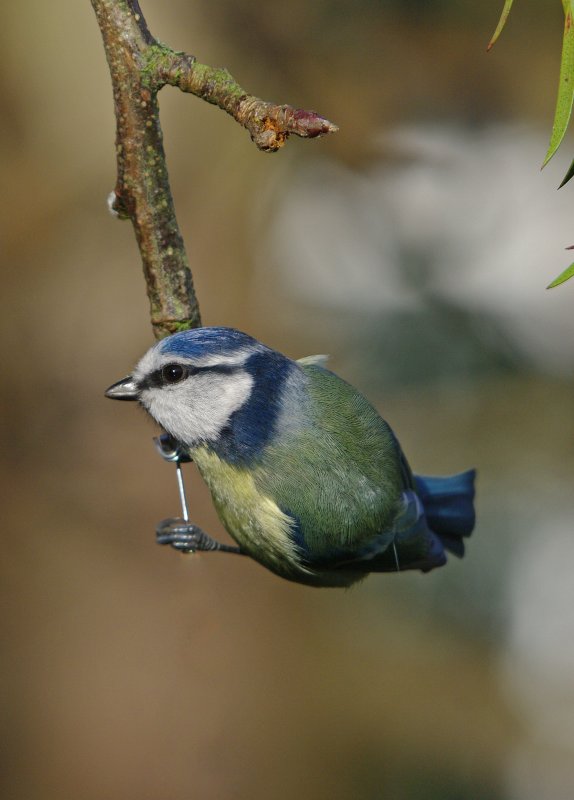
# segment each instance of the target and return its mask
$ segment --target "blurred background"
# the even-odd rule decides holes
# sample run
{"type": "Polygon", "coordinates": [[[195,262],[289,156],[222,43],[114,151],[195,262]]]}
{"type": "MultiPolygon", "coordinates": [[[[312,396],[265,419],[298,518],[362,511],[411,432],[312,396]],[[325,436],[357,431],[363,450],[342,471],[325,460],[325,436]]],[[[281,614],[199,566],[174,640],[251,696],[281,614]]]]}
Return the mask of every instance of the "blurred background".
{"type": "MultiPolygon", "coordinates": [[[[98,27],[88,2],[26,0],[3,9],[0,88],[2,433],[2,796],[14,800],[202,800],[221,799],[561,800],[574,796],[574,535],[572,529],[574,282],[548,293],[543,287],[570,262],[563,248],[574,242],[574,185],[555,192],[574,153],[571,139],[542,174],[539,169],[549,138],[557,86],[563,21],[560,2],[517,3],[498,46],[487,57],[485,48],[501,10],[502,0],[329,0],[256,3],[251,0],[142,0],[154,36],[213,65],[227,66],[244,87],[262,97],[317,110],[341,126],[330,140],[292,141],[277,156],[258,153],[246,133],[216,108],[167,88],[161,94],[162,120],[176,207],[193,267],[205,324],[234,325],[292,356],[329,352],[333,369],[365,391],[395,429],[415,471],[440,474],[478,467],[478,524],[466,557],[428,575],[374,576],[350,591],[309,589],[282,581],[256,564],[210,554],[184,557],[154,544],[155,523],[179,512],[174,470],[153,451],[154,426],[141,412],[104,400],[103,389],[126,373],[152,342],[144,284],[132,228],[108,215],[104,200],[114,184],[114,125],[109,78],[98,27]]],[[[216,537],[225,537],[198,476],[186,469],[193,519],[216,537]]]]}

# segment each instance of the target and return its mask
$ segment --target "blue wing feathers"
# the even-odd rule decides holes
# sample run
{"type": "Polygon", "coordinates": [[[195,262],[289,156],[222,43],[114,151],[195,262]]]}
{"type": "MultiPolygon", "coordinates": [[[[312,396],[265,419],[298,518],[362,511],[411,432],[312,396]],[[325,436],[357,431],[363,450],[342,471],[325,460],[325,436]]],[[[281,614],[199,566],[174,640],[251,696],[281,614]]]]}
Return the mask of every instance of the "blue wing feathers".
{"type": "Polygon", "coordinates": [[[432,477],[415,475],[416,488],[424,507],[426,519],[429,527],[441,540],[446,549],[461,557],[464,553],[464,545],[462,538],[470,535],[475,525],[474,499],[475,493],[474,485],[476,470],[469,470],[450,477],[432,477]]]}

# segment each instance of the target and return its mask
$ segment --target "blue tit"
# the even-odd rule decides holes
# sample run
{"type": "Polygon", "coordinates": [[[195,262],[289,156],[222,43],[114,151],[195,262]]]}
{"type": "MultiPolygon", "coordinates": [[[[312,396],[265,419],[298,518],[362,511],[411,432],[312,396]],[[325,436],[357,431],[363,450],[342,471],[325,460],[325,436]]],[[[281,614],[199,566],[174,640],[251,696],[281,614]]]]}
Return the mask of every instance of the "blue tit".
{"type": "MultiPolygon", "coordinates": [[[[222,327],[206,327],[179,332],[156,343],[142,358],[131,375],[110,387],[105,394],[112,399],[135,400],[171,435],[195,463],[209,489],[223,525],[243,552],[282,578],[313,586],[349,586],[372,572],[427,571],[446,564],[446,551],[463,556],[464,540],[474,528],[474,469],[449,477],[414,476],[390,426],[357,390],[325,367],[325,357],[311,357],[295,361],[239,331],[222,327]]],[[[203,535],[209,544],[197,542],[197,549],[219,549],[216,542],[203,535]]]]}

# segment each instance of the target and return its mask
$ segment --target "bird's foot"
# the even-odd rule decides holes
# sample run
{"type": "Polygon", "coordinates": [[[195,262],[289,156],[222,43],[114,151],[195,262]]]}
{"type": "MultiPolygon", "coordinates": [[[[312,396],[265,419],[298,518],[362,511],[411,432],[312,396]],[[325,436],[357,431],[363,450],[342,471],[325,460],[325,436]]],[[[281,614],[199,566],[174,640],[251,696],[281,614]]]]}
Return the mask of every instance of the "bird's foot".
{"type": "Polygon", "coordinates": [[[169,545],[181,552],[187,553],[211,551],[221,551],[242,554],[241,548],[220,543],[212,538],[197,526],[181,518],[170,518],[158,523],[156,530],[156,543],[163,545],[169,545]]]}

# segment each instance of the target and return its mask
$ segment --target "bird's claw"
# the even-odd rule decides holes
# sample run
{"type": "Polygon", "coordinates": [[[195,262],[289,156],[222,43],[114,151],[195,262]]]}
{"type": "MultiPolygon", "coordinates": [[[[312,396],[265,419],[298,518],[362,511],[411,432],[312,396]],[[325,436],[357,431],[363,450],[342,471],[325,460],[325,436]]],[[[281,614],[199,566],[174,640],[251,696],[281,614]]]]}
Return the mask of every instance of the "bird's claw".
{"type": "Polygon", "coordinates": [[[156,540],[158,544],[171,546],[178,551],[186,553],[192,553],[198,550],[205,550],[214,549],[208,545],[213,541],[197,526],[180,518],[170,518],[159,523],[156,529],[156,540]]]}
{"type": "Polygon", "coordinates": [[[197,526],[181,518],[170,518],[159,523],[156,529],[156,540],[158,544],[171,546],[178,551],[186,553],[216,551],[239,554],[245,554],[239,547],[221,543],[213,539],[197,526]]]}

